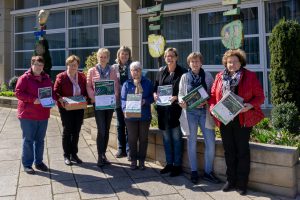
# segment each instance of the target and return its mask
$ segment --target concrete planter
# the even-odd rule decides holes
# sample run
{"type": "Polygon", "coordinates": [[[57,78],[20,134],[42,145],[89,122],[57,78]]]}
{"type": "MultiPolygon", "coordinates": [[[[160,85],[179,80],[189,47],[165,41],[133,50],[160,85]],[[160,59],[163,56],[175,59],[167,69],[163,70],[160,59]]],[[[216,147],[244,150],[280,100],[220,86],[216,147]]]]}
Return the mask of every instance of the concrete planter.
{"type": "MultiPolygon", "coordinates": [[[[300,165],[298,165],[299,154],[296,148],[292,147],[254,143],[250,143],[251,155],[251,170],[249,180],[249,187],[259,191],[290,197],[294,198],[300,189],[298,182],[300,183],[300,165]]],[[[151,129],[149,133],[148,144],[147,159],[152,162],[155,162],[156,164],[165,165],[165,157],[161,132],[157,129],[151,129]]],[[[221,140],[217,139],[216,144],[216,154],[214,162],[214,171],[217,176],[223,180],[225,180],[226,167],[223,148],[221,140]]],[[[202,138],[199,138],[197,146],[198,162],[199,170],[203,171],[204,161],[204,142],[202,138]]],[[[117,147],[116,121],[114,116],[111,126],[110,131],[109,146],[116,149],[117,147]]],[[[90,128],[92,139],[96,140],[97,132],[96,124],[94,118],[85,119],[85,126],[90,128]]],[[[186,146],[186,139],[184,139],[183,168],[185,172],[190,173],[186,146]]]]}

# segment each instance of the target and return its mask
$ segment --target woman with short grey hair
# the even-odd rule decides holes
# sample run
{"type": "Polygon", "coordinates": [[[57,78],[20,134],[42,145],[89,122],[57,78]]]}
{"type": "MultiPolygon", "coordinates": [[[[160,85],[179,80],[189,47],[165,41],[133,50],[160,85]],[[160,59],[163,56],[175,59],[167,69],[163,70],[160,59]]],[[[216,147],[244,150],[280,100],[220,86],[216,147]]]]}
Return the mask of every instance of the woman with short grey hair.
{"type": "Polygon", "coordinates": [[[139,160],[139,165],[140,169],[145,170],[145,164],[144,164],[146,156],[148,140],[148,133],[152,116],[151,115],[151,105],[153,102],[153,87],[151,81],[142,75],[142,65],[138,62],[132,62],[130,68],[131,78],[124,83],[122,88],[121,95],[122,108],[125,115],[125,121],[128,131],[128,140],[131,158],[131,164],[130,168],[133,170],[137,169],[137,160],[139,160]],[[128,94],[142,94],[141,107],[141,117],[134,116],[130,116],[126,113],[126,109],[127,97],[128,94]],[[137,148],[137,144],[139,141],[139,148],[137,148]]]}

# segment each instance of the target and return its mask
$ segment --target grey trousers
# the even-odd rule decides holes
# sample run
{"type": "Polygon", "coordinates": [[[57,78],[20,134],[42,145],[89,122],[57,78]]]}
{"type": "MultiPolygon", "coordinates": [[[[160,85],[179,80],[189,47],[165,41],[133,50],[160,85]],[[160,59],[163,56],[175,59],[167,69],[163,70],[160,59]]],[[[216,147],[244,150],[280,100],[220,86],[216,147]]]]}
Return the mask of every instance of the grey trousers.
{"type": "Polygon", "coordinates": [[[141,160],[139,161],[145,161],[147,151],[148,141],[148,134],[150,125],[150,121],[135,121],[127,120],[126,118],[125,123],[126,121],[126,126],[128,130],[128,140],[131,159],[133,161],[141,160]],[[139,141],[139,147],[137,144],[139,141]]]}

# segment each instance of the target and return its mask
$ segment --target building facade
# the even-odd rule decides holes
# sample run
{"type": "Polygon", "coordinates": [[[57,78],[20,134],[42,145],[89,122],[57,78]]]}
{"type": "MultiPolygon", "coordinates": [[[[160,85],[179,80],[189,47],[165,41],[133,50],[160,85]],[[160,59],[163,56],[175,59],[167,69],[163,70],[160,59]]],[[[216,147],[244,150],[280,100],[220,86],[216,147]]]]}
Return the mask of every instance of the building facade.
{"type": "MultiPolygon", "coordinates": [[[[148,77],[153,79],[158,68],[156,60],[150,57],[148,50],[147,37],[149,33],[147,7],[154,5],[154,0],[29,0],[3,0],[0,4],[0,25],[0,52],[0,81],[5,81],[14,75],[19,75],[29,68],[35,40],[33,35],[36,25],[36,13],[41,9],[48,9],[50,13],[47,24],[46,37],[49,43],[53,66],[52,70],[54,75],[65,69],[65,58],[72,53],[78,55],[82,61],[80,67],[83,68],[87,56],[101,47],[107,47],[111,52],[111,64],[115,59],[116,51],[120,45],[126,45],[132,48],[134,60],[140,60],[148,77]]],[[[214,75],[223,69],[221,62],[222,56],[226,49],[222,45],[220,36],[221,28],[232,19],[227,17],[223,17],[223,12],[231,8],[222,6],[222,0],[165,0],[162,34],[166,37],[167,46],[177,47],[179,54],[179,65],[186,66],[186,56],[193,51],[200,51],[205,57],[204,68],[214,75]]],[[[243,23],[245,36],[243,48],[247,54],[248,68],[256,72],[264,89],[266,97],[264,107],[271,107],[270,96],[270,85],[268,76],[270,72],[270,60],[268,48],[268,39],[273,28],[281,18],[292,19],[300,21],[300,0],[248,0],[241,3],[241,13],[240,17],[243,23]]]]}

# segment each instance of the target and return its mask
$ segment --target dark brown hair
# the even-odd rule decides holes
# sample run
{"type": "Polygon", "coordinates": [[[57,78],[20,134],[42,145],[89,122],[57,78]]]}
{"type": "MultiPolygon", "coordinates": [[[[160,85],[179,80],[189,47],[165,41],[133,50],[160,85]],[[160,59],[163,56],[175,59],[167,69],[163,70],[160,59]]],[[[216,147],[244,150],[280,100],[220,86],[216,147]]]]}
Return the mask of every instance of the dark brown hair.
{"type": "Polygon", "coordinates": [[[240,49],[236,49],[234,50],[229,50],[224,53],[222,60],[222,64],[226,67],[227,67],[227,60],[229,57],[236,56],[239,60],[240,64],[241,62],[241,67],[247,66],[246,65],[246,55],[244,51],[240,49]]]}
{"type": "Polygon", "coordinates": [[[31,60],[31,64],[32,66],[35,62],[39,62],[45,64],[44,58],[41,56],[32,56],[31,60]]]}

